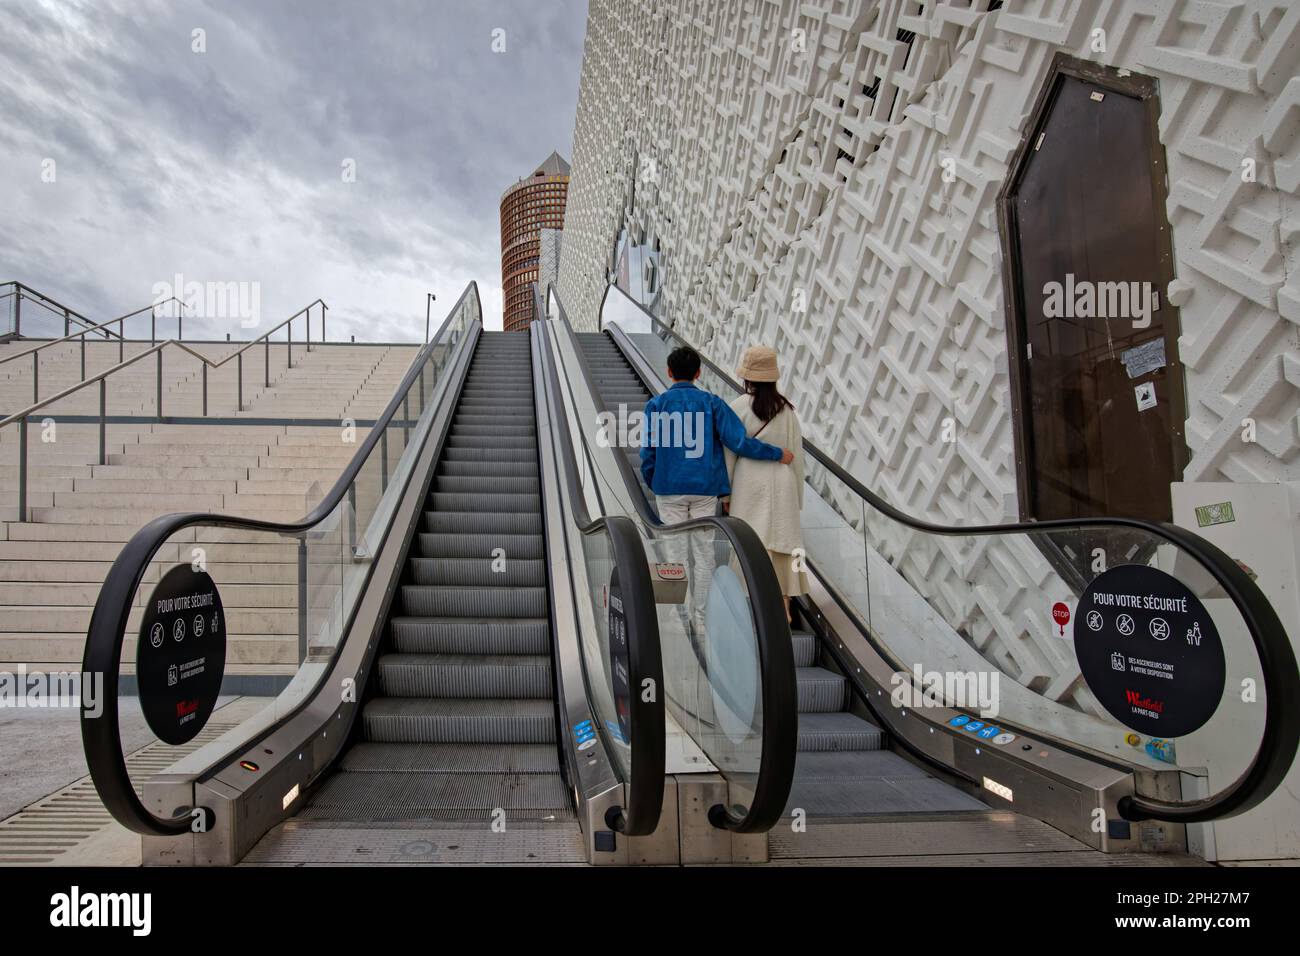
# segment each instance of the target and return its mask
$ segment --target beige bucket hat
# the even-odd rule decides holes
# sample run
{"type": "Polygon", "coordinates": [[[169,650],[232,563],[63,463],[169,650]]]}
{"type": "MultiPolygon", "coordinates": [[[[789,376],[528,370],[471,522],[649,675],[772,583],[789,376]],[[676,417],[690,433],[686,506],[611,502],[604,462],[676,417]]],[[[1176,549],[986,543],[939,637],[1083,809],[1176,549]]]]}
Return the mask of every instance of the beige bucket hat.
{"type": "Polygon", "coordinates": [[[743,380],[758,382],[777,382],[779,375],[776,350],[769,346],[749,346],[742,355],[741,363],[736,370],[737,376],[743,380]]]}

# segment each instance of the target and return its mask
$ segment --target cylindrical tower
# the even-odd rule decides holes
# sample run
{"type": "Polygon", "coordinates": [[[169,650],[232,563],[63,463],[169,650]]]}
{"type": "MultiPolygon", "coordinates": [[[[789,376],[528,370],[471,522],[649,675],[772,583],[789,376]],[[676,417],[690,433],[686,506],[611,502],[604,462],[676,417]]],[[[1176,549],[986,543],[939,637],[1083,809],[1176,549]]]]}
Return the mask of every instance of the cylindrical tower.
{"type": "Polygon", "coordinates": [[[539,236],[542,229],[563,229],[570,165],[554,151],[536,170],[506,190],[500,203],[501,247],[504,331],[525,330],[535,316],[531,285],[537,281],[539,256],[539,236]]]}

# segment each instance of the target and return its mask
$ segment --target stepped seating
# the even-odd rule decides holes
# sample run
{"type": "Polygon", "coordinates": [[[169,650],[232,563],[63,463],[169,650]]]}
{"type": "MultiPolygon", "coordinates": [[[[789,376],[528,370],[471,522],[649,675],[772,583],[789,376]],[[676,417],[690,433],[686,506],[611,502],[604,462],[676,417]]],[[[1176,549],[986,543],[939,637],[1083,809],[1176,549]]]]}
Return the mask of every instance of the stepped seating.
{"type": "MultiPolygon", "coordinates": [[[[80,662],[91,609],[113,559],[133,533],[158,514],[194,510],[286,521],[303,516],[335,481],[369,431],[364,424],[346,432],[341,421],[373,419],[386,406],[419,347],[338,344],[295,350],[295,368],[283,368],[283,346],[271,349],[272,383],[263,388],[263,348],[245,352],[243,412],[237,412],[233,362],[209,375],[209,412],[213,417],[250,419],[248,424],[109,423],[106,428],[106,464],[98,465],[98,425],[61,420],[61,416],[98,415],[98,389],[92,386],[54,404],[51,426],[29,425],[27,515],[17,515],[18,431],[14,425],[0,430],[0,670],[24,662],[31,668],[69,669],[80,662]],[[329,427],[255,423],[255,419],[339,420],[329,427]]],[[[190,547],[204,547],[209,568],[220,581],[231,627],[228,674],[285,677],[297,663],[296,543],[259,534],[218,529],[185,533],[164,548],[146,576],[144,592],[168,566],[191,559],[190,547]]],[[[155,406],[156,362],[151,356],[109,379],[108,415],[152,416],[155,406]]],[[[181,352],[164,351],[164,415],[201,415],[201,379],[197,360],[181,352]]],[[[47,397],[80,380],[80,347],[73,342],[42,352],[40,394],[47,397]]],[[[31,360],[0,365],[0,412],[7,415],[32,403],[31,360]]],[[[117,344],[87,343],[88,375],[117,363],[117,344]]],[[[237,345],[219,343],[194,346],[214,359],[227,354],[237,345]]],[[[31,348],[35,342],[0,343],[0,355],[31,348]]],[[[134,660],[134,642],[129,640],[124,660],[134,660]]],[[[149,345],[126,343],[127,355],[149,345]]],[[[128,632],[137,625],[138,611],[129,622],[128,632]]]]}

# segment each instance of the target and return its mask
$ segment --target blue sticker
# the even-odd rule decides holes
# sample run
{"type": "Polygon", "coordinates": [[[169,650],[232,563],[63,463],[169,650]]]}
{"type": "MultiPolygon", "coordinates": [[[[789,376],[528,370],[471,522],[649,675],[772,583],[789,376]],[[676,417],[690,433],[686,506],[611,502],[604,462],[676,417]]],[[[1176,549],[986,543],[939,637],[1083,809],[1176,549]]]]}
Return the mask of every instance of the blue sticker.
{"type": "Polygon", "coordinates": [[[986,725],[981,721],[969,721],[964,725],[963,729],[968,732],[975,733],[986,725]]]}
{"type": "Polygon", "coordinates": [[[1001,733],[1001,729],[993,725],[988,725],[978,732],[978,737],[985,739],[989,739],[1001,733]]]}
{"type": "Polygon", "coordinates": [[[970,717],[963,715],[959,715],[952,718],[949,723],[953,726],[959,727],[968,722],[970,717]]]}

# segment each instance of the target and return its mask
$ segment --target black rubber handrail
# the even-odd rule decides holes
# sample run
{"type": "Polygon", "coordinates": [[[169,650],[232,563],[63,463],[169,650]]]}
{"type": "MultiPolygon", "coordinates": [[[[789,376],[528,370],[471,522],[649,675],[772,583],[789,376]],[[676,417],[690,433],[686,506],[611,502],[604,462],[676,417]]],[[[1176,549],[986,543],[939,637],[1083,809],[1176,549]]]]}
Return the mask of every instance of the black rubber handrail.
{"type": "MultiPolygon", "coordinates": [[[[760,670],[763,711],[763,734],[760,749],[760,764],[750,807],[738,809],[720,804],[710,808],[709,819],[714,826],[741,833],[766,832],[780,819],[792,788],[798,740],[797,684],[792,641],[774,569],[761,540],[747,523],[728,516],[712,516],[666,525],[649,506],[639,480],[623,454],[612,455],[640,521],[660,533],[675,534],[703,528],[719,529],[729,540],[749,591],[754,620],[760,670]]],[[[591,397],[599,411],[609,412],[580,346],[557,290],[550,284],[547,296],[554,295],[560,320],[574,337],[574,354],[591,397]]]]}
{"type": "MultiPolygon", "coordinates": [[[[625,807],[612,805],[605,814],[606,826],[630,836],[645,836],[656,831],[661,814],[664,789],[666,738],[662,654],[655,597],[643,544],[634,523],[626,516],[590,516],[576,472],[578,462],[564,415],[565,406],[549,345],[550,331],[544,323],[534,323],[529,333],[534,336],[533,361],[536,374],[540,374],[552,409],[561,419],[551,421],[551,428],[558,433],[561,449],[558,463],[575,528],[584,536],[605,533],[610,541],[614,567],[619,571],[619,585],[623,598],[627,627],[629,682],[629,745],[633,757],[625,807]],[[654,693],[648,698],[641,691],[647,680],[654,693]]],[[[589,701],[593,699],[588,671],[584,661],[583,672],[589,701]]],[[[603,725],[597,731],[606,734],[603,725]]]]}
{"type": "MultiPolygon", "coordinates": [[[[332,488],[310,513],[298,521],[281,522],[197,512],[163,515],[151,520],[132,536],[112,565],[99,594],[90,621],[81,672],[103,675],[102,710],[98,717],[87,716],[91,708],[83,695],[81,726],[83,747],[93,782],[107,810],[125,827],[141,834],[168,836],[191,832],[191,808],[184,808],[174,817],[159,817],[146,807],[135,792],[127,770],[118,727],[118,688],[121,657],[132,603],[149,564],[160,547],[176,532],[197,524],[289,535],[305,532],[321,523],[339,506],[415,384],[431,350],[439,345],[443,332],[471,293],[478,302],[477,283],[470,282],[433,339],[422,347],[386,407],[332,488]]],[[[306,700],[282,721],[306,706],[306,700]]]]}
{"type": "MultiPolygon", "coordinates": [[[[1166,801],[1138,795],[1122,797],[1117,810],[1129,820],[1157,819],[1177,823],[1203,822],[1240,814],[1264,801],[1287,776],[1300,744],[1300,710],[1293,705],[1300,697],[1300,671],[1288,636],[1271,603],[1247,573],[1222,550],[1200,536],[1174,524],[1122,517],[1097,517],[965,526],[943,526],[905,514],[878,496],[805,438],[803,449],[874,510],[903,525],[921,532],[949,536],[968,536],[1048,533],[1100,528],[1132,528],[1160,538],[1191,554],[1223,589],[1245,621],[1261,664],[1266,690],[1265,724],[1257,752],[1243,775],[1217,794],[1191,801],[1166,801]]],[[[686,346],[691,344],[630,297],[624,297],[650,320],[652,329],[686,346]]],[[[741,394],[741,385],[701,353],[702,362],[720,379],[741,394]]],[[[601,312],[613,286],[608,285],[601,303],[601,312]]],[[[858,628],[867,634],[864,622],[856,621],[858,628]]]]}

